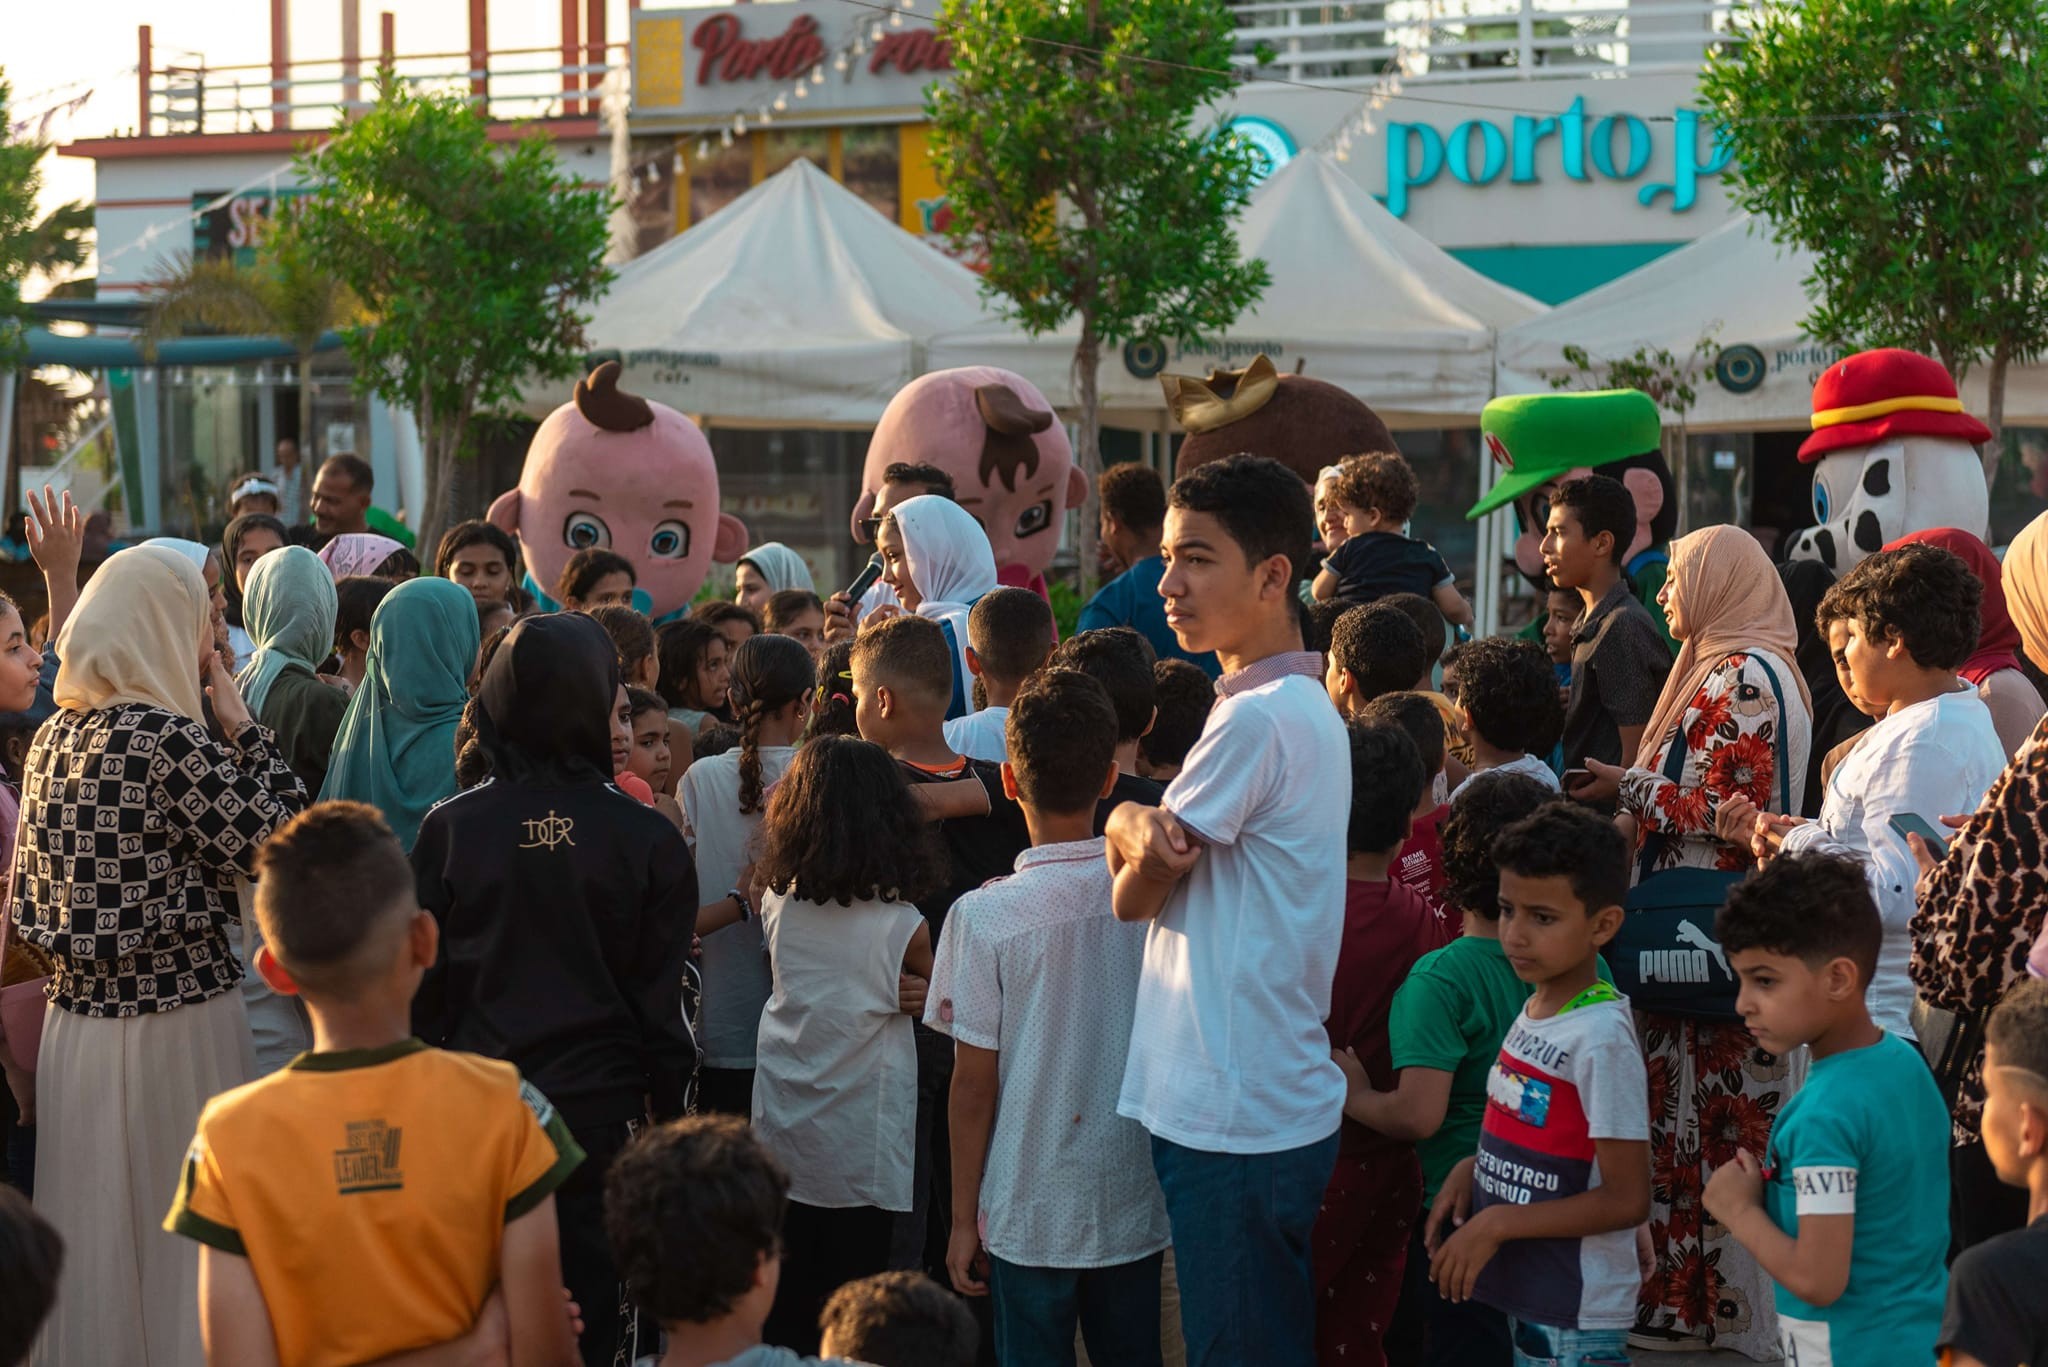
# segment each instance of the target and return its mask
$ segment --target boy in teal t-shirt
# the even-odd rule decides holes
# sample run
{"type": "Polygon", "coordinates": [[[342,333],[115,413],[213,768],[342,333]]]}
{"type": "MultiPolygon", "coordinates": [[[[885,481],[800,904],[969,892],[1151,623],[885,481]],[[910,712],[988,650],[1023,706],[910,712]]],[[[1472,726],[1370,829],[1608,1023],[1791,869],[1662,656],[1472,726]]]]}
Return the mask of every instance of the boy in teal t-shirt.
{"type": "Polygon", "coordinates": [[[1883,928],[1860,864],[1836,856],[1778,856],[1758,875],[1732,891],[1717,920],[1717,936],[1741,982],[1738,1008],[1761,1049],[1781,1056],[1803,1043],[1814,1059],[1806,1083],[1778,1115],[1764,1156],[1743,1152],[1714,1173],[1703,1194],[1706,1207],[1774,1278],[1784,1358],[1800,1367],[1838,1367],[1932,1361],[1941,1324],[1947,1276],[1949,1120],[1931,1075],[1915,1046],[1882,1030],[1871,1019],[1863,997],[1878,957],[1883,928]]]}

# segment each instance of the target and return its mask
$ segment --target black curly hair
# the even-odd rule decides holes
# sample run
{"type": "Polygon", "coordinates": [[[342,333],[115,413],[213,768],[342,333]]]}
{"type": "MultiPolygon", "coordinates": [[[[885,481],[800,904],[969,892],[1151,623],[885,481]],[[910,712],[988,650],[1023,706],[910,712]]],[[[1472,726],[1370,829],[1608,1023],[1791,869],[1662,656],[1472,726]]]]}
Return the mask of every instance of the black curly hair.
{"type": "Polygon", "coordinates": [[[1183,659],[1161,659],[1153,667],[1158,714],[1151,731],[1139,740],[1139,751],[1148,764],[1155,766],[1179,766],[1201,735],[1216,698],[1213,681],[1198,667],[1183,659]]]}
{"type": "Polygon", "coordinates": [[[1048,662],[1049,668],[1072,670],[1086,674],[1102,686],[1116,714],[1118,744],[1137,741],[1153,723],[1156,709],[1155,650],[1142,634],[1127,626],[1115,626],[1080,632],[1055,647],[1048,662]]]}
{"type": "Polygon", "coordinates": [[[1344,503],[1361,511],[1377,511],[1385,521],[1398,525],[1407,523],[1413,515],[1419,498],[1419,483],[1413,470],[1397,452],[1372,452],[1345,457],[1339,462],[1334,494],[1344,503]]]}
{"type": "Polygon", "coordinates": [[[614,1259],[636,1305],[663,1324],[704,1323],[725,1316],[753,1288],[761,1259],[778,1255],[789,1187],[787,1174],[742,1119],[730,1116],[698,1115],[654,1127],[641,1134],[614,1160],[604,1181],[604,1226],[614,1259]]]}
{"type": "Polygon", "coordinates": [[[1854,621],[1876,643],[1898,639],[1916,664],[1924,668],[1956,669],[1974,652],[1981,628],[1982,585],[1961,558],[1938,546],[1911,543],[1866,557],[1826,592],[1816,613],[1816,624],[1824,637],[1833,621],[1854,621]]]}
{"type": "Polygon", "coordinates": [[[1775,858],[1757,873],[1731,889],[1716,919],[1715,936],[1728,956],[1751,949],[1797,958],[1814,970],[1838,956],[1854,961],[1866,985],[1874,973],[1882,946],[1883,925],[1863,866],[1852,858],[1811,852],[1775,858]]]}
{"type": "Polygon", "coordinates": [[[1031,676],[1012,701],[1005,723],[1007,748],[1020,802],[1038,810],[1062,815],[1094,810],[1114,759],[1121,726],[1109,693],[1096,677],[1074,668],[1049,667],[1031,676]]]}
{"type": "Polygon", "coordinates": [[[1505,751],[1547,755],[1556,743],[1563,725],[1563,706],[1559,699],[1555,671],[1546,649],[1534,642],[1495,637],[1472,641],[1459,647],[1457,662],[1458,698],[1476,732],[1489,745],[1505,751]]]}
{"type": "Polygon", "coordinates": [[[770,798],[765,825],[765,847],[757,867],[769,889],[817,904],[836,902],[843,906],[878,897],[913,902],[946,883],[947,862],[934,828],[912,798],[899,765],[881,746],[849,737],[817,737],[801,749],[770,798]]]}
{"type": "Polygon", "coordinates": [[[1391,723],[1354,720],[1347,725],[1351,774],[1351,801],[1347,835],[1347,854],[1391,854],[1408,836],[1411,817],[1430,778],[1413,741],[1403,729],[1391,723]]]}
{"type": "Polygon", "coordinates": [[[1331,659],[1350,675],[1362,703],[1386,694],[1412,689],[1429,664],[1428,648],[1420,627],[1397,606],[1379,602],[1348,608],[1338,617],[1332,631],[1328,651],[1331,659]]]}
{"type": "Polygon", "coordinates": [[[1588,916],[1622,904],[1629,886],[1629,862],[1626,840],[1612,822],[1592,809],[1558,798],[1505,829],[1493,840],[1493,859],[1502,871],[1529,878],[1562,877],[1588,916]]]}
{"type": "Polygon", "coordinates": [[[1498,868],[1492,856],[1493,841],[1502,830],[1528,816],[1557,796],[1554,791],[1535,779],[1514,772],[1484,775],[1483,781],[1466,783],[1451,804],[1449,814],[1440,829],[1441,856],[1445,879],[1444,895],[1449,905],[1459,911],[1473,913],[1488,921],[1498,920],[1499,910],[1498,868]]]}

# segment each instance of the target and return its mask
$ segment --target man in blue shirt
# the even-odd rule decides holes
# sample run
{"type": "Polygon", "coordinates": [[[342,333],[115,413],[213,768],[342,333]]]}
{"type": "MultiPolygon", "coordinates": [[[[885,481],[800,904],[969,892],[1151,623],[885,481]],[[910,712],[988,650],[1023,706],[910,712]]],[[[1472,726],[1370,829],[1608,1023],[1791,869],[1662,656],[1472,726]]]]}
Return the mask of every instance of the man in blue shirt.
{"type": "Polygon", "coordinates": [[[1085,606],[1077,622],[1077,632],[1116,626],[1130,626],[1150,641],[1158,658],[1189,660],[1214,680],[1220,672],[1214,653],[1193,654],[1182,649],[1166,618],[1164,601],[1156,590],[1166,568],[1160,550],[1166,503],[1164,485],[1156,472],[1140,462],[1129,462],[1110,466],[1097,479],[1100,504],[1099,543],[1104,571],[1121,570],[1085,606]]]}

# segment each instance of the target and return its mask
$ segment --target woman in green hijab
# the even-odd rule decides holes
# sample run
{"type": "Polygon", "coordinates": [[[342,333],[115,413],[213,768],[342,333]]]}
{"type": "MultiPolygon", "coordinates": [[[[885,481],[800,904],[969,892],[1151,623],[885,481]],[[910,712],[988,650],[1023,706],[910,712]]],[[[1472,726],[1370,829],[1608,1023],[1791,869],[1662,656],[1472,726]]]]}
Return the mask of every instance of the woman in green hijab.
{"type": "Polygon", "coordinates": [[[468,696],[468,684],[481,644],[474,597],[458,585],[439,578],[418,578],[400,585],[383,600],[372,618],[365,674],[350,703],[335,744],[320,800],[356,800],[378,807],[409,852],[427,809],[456,791],[454,733],[468,696]]]}
{"type": "Polygon", "coordinates": [[[243,586],[243,621],[255,649],[236,680],[254,716],[274,734],[288,765],[312,794],[322,791],[334,742],[350,702],[347,690],[319,678],[317,668],[333,652],[336,610],[334,578],[308,548],[293,546],[275,551],[254,562],[243,586]]]}

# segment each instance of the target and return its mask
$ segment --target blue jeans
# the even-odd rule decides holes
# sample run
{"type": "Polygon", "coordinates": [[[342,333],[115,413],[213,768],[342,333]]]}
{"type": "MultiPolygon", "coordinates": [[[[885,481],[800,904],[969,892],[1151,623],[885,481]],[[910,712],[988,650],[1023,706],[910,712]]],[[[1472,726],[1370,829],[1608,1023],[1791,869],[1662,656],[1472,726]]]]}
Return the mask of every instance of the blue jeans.
{"type": "Polygon", "coordinates": [[[1623,1329],[1579,1330],[1515,1320],[1511,1322],[1515,1367],[1629,1367],[1630,1359],[1626,1344],[1627,1331],[1623,1329]]]}
{"type": "Polygon", "coordinates": [[[989,1278],[994,1314],[996,1356],[1005,1367],[1074,1367],[1076,1324],[1084,1337],[1091,1362],[1118,1367],[1161,1367],[1160,1293],[1163,1252],[1125,1264],[1091,1269],[1029,1268],[989,1255],[989,1278]]]}
{"type": "Polygon", "coordinates": [[[1154,1136],[1151,1151],[1172,1227],[1189,1367],[1310,1367],[1314,1360],[1314,1296],[1310,1249],[1311,1231],[1335,1162],[1339,1137],[1334,1132],[1323,1141],[1279,1153],[1244,1155],[1194,1150],[1154,1136]]]}

